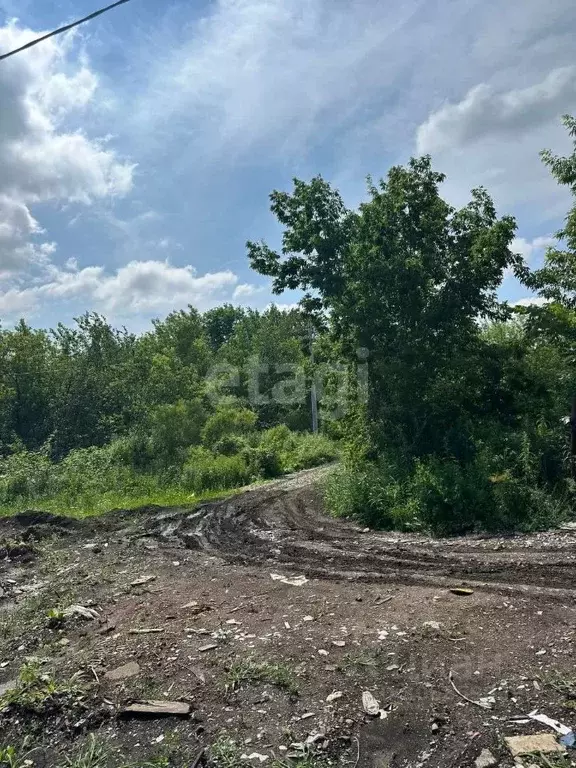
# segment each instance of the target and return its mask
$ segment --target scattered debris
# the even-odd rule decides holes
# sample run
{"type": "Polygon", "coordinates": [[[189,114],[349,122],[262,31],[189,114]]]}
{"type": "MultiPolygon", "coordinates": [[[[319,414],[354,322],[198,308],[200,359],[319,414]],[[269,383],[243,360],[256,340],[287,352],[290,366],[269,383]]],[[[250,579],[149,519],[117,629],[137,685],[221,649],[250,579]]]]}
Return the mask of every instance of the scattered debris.
{"type": "Polygon", "coordinates": [[[80,605],[73,604],[75,605],[71,605],[63,611],[63,616],[67,618],[75,616],[79,616],[88,620],[92,620],[100,618],[98,612],[93,609],[80,605]]]}
{"type": "Polygon", "coordinates": [[[459,696],[464,700],[483,709],[489,710],[493,708],[495,701],[494,697],[486,697],[477,701],[469,698],[460,692],[456,686],[453,679],[453,672],[451,669],[449,672],[449,681],[452,687],[457,694],[459,696]]]}
{"type": "Polygon", "coordinates": [[[558,743],[553,735],[548,733],[540,733],[531,735],[521,736],[505,737],[505,742],[513,757],[534,753],[545,753],[564,752],[566,748],[562,745],[558,743]]]}
{"type": "Polygon", "coordinates": [[[365,713],[372,716],[378,716],[384,720],[387,716],[387,712],[383,709],[381,709],[380,704],[369,691],[364,691],[362,695],[362,705],[365,713]]]}
{"type": "Polygon", "coordinates": [[[436,621],[425,621],[422,626],[426,628],[428,628],[436,630],[440,630],[442,625],[440,622],[436,621]]]}
{"type": "Polygon", "coordinates": [[[475,761],[475,768],[491,768],[497,765],[497,761],[493,754],[487,749],[483,749],[479,756],[475,761]]]}
{"type": "Polygon", "coordinates": [[[266,762],[270,756],[255,752],[254,752],[249,755],[244,753],[240,757],[241,760],[258,760],[262,763],[266,762]]]}
{"type": "Polygon", "coordinates": [[[341,640],[334,640],[336,641],[332,641],[332,645],[336,646],[337,647],[345,647],[346,644],[345,641],[341,640]]]}
{"type": "Polygon", "coordinates": [[[188,703],[177,701],[166,701],[148,700],[146,701],[134,702],[121,710],[120,714],[125,717],[154,717],[173,716],[186,717],[190,715],[191,707],[188,703]]]}
{"type": "Polygon", "coordinates": [[[456,595],[463,596],[467,596],[473,594],[473,590],[468,588],[463,588],[457,587],[459,588],[452,588],[451,587],[450,592],[456,595]]]}
{"type": "Polygon", "coordinates": [[[335,691],[333,692],[327,696],[326,701],[330,703],[339,699],[343,696],[343,692],[341,691],[335,691]]]}
{"type": "Polygon", "coordinates": [[[544,714],[539,714],[537,709],[527,715],[528,718],[549,726],[558,733],[562,735],[567,735],[572,732],[570,728],[544,714]]]}
{"type": "Polygon", "coordinates": [[[153,575],[144,576],[140,577],[132,582],[131,582],[130,586],[133,587],[141,586],[151,582],[157,579],[157,576],[153,575]]]}
{"type": "Polygon", "coordinates": [[[570,732],[560,737],[560,743],[568,748],[575,749],[576,747],[576,734],[574,731],[570,731],[570,732]]]}
{"type": "Polygon", "coordinates": [[[130,662],[126,664],[105,673],[104,678],[110,681],[120,681],[138,675],[140,672],[140,666],[135,662],[130,662]]]}
{"type": "Polygon", "coordinates": [[[160,633],[164,632],[164,628],[137,628],[129,630],[129,634],[135,635],[146,634],[151,634],[160,633]]]}
{"type": "Polygon", "coordinates": [[[299,720],[305,720],[315,716],[315,713],[313,712],[307,712],[300,716],[299,720]]]}
{"type": "Polygon", "coordinates": [[[219,646],[218,645],[214,643],[212,644],[208,644],[201,647],[197,650],[201,653],[203,653],[217,648],[219,646]]]}
{"type": "Polygon", "coordinates": [[[299,587],[302,586],[308,582],[308,579],[303,575],[292,577],[287,577],[280,574],[272,573],[270,575],[273,581],[280,581],[280,582],[291,586],[295,586],[299,587]]]}

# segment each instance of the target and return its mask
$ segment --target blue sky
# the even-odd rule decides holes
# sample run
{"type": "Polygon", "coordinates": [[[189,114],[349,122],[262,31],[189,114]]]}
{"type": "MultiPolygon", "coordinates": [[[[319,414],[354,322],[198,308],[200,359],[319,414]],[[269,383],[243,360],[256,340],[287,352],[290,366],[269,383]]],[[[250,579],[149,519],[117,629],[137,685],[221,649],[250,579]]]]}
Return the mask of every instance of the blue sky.
{"type": "MultiPolygon", "coordinates": [[[[544,146],[566,153],[571,146],[558,118],[565,112],[576,112],[576,3],[568,0],[412,0],[215,0],[209,3],[133,0],[68,36],[54,39],[0,63],[0,314],[4,326],[24,316],[34,325],[47,326],[92,308],[138,331],[146,327],[150,319],[191,303],[202,310],[227,300],[264,308],[272,299],[267,281],[249,270],[244,245],[247,238],[276,240],[279,235],[267,204],[271,189],[288,187],[293,176],[307,178],[319,172],[339,186],[350,206],[362,200],[365,175],[379,176],[416,153],[431,152],[437,168],[448,175],[444,193],[455,205],[466,203],[469,189],[483,183],[494,196],[499,212],[516,214],[519,226],[516,247],[535,265],[569,207],[569,196],[553,183],[537,154],[544,146]]],[[[0,50],[6,50],[95,9],[97,0],[0,0],[0,50]]],[[[513,302],[526,298],[526,290],[507,277],[502,294],[513,302]]],[[[290,305],[298,296],[287,295],[274,300],[290,305]]]]}

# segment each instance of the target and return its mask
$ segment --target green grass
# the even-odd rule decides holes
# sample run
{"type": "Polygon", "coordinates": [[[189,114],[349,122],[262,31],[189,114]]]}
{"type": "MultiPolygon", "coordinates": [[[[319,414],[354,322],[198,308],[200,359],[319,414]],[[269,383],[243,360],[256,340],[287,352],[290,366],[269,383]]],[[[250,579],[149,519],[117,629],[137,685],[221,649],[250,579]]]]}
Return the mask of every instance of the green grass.
{"type": "Polygon", "coordinates": [[[223,491],[208,491],[196,495],[182,489],[176,488],[149,492],[131,492],[111,491],[99,495],[71,498],[67,496],[59,496],[42,498],[31,502],[21,502],[0,506],[0,517],[9,517],[31,508],[59,515],[80,519],[87,517],[103,515],[115,509],[137,509],[141,507],[155,505],[164,507],[191,506],[215,499],[224,498],[237,492],[239,488],[233,488],[223,491]]]}
{"type": "Polygon", "coordinates": [[[291,667],[285,664],[273,663],[265,661],[258,661],[251,657],[250,658],[235,662],[227,673],[225,679],[226,690],[236,690],[245,684],[268,683],[286,691],[291,695],[298,695],[298,688],[295,673],[291,667]]]}

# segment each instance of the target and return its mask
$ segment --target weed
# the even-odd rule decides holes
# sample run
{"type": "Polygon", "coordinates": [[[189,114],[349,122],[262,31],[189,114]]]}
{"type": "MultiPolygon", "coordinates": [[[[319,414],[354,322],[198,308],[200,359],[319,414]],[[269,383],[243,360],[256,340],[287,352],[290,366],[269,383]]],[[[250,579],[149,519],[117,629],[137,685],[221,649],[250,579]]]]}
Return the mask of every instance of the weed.
{"type": "Polygon", "coordinates": [[[247,762],[241,759],[242,751],[236,742],[231,738],[227,736],[220,736],[210,748],[210,755],[212,763],[219,768],[243,768],[247,762]]]}
{"type": "Polygon", "coordinates": [[[53,628],[59,626],[64,622],[65,618],[65,614],[63,610],[59,608],[52,608],[47,612],[48,625],[53,628]]]}
{"type": "Polygon", "coordinates": [[[342,671],[347,671],[359,666],[368,667],[376,667],[378,662],[378,652],[361,651],[357,653],[353,653],[349,652],[344,655],[340,664],[339,667],[342,671]]]}
{"type": "Polygon", "coordinates": [[[84,692],[84,688],[79,683],[79,674],[74,675],[69,680],[58,682],[50,675],[42,672],[38,663],[32,662],[22,665],[16,687],[6,692],[0,699],[0,710],[12,707],[41,714],[48,709],[51,703],[55,703],[59,698],[76,698],[84,692]]]}
{"type": "Polygon", "coordinates": [[[543,684],[553,689],[571,701],[576,701],[576,678],[556,671],[552,671],[540,677],[540,679],[543,684]]]}
{"type": "Polygon", "coordinates": [[[536,768],[571,768],[574,764],[569,757],[560,754],[556,755],[545,755],[542,753],[538,753],[530,756],[531,764],[536,768]]]}
{"type": "Polygon", "coordinates": [[[99,743],[93,734],[91,734],[88,743],[78,751],[76,755],[72,757],[65,757],[64,762],[59,768],[104,768],[108,757],[108,750],[103,744],[99,743]]]}
{"type": "Polygon", "coordinates": [[[231,667],[226,676],[226,690],[235,691],[244,684],[252,684],[261,682],[268,683],[284,690],[294,696],[298,695],[298,688],[294,672],[288,665],[263,661],[257,661],[252,657],[236,662],[231,667]]]}
{"type": "Polygon", "coordinates": [[[36,751],[36,748],[27,750],[30,738],[26,737],[20,749],[16,749],[14,746],[0,747],[0,768],[29,768],[27,767],[33,764],[29,757],[36,751]]]}

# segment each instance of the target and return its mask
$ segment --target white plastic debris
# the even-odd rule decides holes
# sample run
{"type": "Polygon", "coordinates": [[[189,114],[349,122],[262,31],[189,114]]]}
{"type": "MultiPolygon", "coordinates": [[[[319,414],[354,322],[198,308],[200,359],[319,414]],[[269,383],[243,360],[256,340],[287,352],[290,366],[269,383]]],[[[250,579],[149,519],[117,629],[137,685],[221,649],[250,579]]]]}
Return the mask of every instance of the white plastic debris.
{"type": "Polygon", "coordinates": [[[271,573],[270,575],[272,580],[281,582],[288,585],[300,587],[309,581],[305,576],[301,575],[300,576],[288,577],[281,574],[271,573]]]}
{"type": "Polygon", "coordinates": [[[89,620],[93,620],[99,618],[98,612],[93,609],[80,605],[76,605],[74,604],[65,609],[63,613],[65,617],[80,616],[89,620]]]}
{"type": "Polygon", "coordinates": [[[270,756],[255,752],[254,752],[249,755],[245,753],[241,755],[241,760],[258,760],[262,763],[266,762],[270,756]]]}
{"type": "Polygon", "coordinates": [[[327,696],[326,701],[330,703],[341,698],[343,696],[343,692],[341,691],[335,691],[333,692],[327,696]]]}
{"type": "Polygon", "coordinates": [[[571,729],[558,721],[553,719],[548,716],[544,714],[539,714],[537,709],[528,714],[529,718],[549,726],[551,728],[558,733],[562,735],[566,735],[570,733],[571,729]]]}
{"type": "Polygon", "coordinates": [[[364,691],[362,695],[362,705],[365,713],[372,716],[379,716],[383,719],[387,715],[380,707],[380,703],[375,698],[370,691],[364,691]]]}

